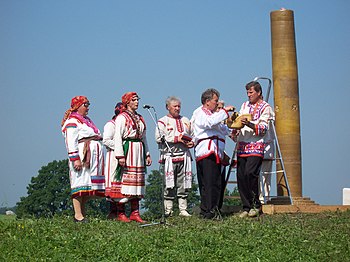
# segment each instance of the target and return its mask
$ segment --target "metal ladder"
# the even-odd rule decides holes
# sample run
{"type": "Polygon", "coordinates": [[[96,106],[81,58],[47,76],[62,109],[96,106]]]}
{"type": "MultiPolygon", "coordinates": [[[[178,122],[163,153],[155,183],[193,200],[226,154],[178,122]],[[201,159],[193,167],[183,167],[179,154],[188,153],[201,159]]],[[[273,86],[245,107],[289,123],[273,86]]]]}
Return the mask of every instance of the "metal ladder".
{"type": "MultiPolygon", "coordinates": [[[[287,177],[286,173],[283,159],[275,127],[274,120],[270,120],[269,127],[272,128],[274,139],[273,143],[275,147],[274,158],[270,159],[266,159],[262,161],[275,161],[276,169],[279,165],[281,169],[273,171],[272,170],[268,171],[261,171],[259,176],[260,176],[261,193],[264,199],[264,204],[266,204],[272,199],[288,201],[288,204],[293,204],[293,202],[287,177]],[[276,174],[276,185],[283,186],[289,196],[266,196],[265,188],[263,183],[264,179],[264,175],[268,175],[269,174],[271,175],[276,174]],[[282,182],[283,179],[284,185],[282,182]],[[281,176],[277,175],[281,174],[281,176]]],[[[236,154],[236,147],[233,152],[230,165],[226,175],[225,182],[225,188],[229,184],[237,184],[237,180],[229,180],[231,172],[236,172],[235,162],[236,154]]],[[[261,79],[268,80],[269,83],[266,96],[265,101],[268,102],[270,93],[271,85],[271,79],[264,77],[256,77],[253,81],[257,81],[261,79]]],[[[240,197],[235,197],[225,196],[225,198],[238,198],[240,197]]]]}

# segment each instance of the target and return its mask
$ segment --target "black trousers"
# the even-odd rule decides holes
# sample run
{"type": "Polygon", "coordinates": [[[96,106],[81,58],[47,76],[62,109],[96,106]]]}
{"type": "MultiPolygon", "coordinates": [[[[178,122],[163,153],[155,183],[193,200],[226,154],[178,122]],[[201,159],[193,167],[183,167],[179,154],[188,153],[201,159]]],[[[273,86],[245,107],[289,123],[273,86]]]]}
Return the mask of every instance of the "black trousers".
{"type": "Polygon", "coordinates": [[[212,218],[215,208],[220,208],[222,205],[222,197],[223,195],[225,178],[222,172],[222,165],[216,163],[216,159],[214,153],[208,157],[201,160],[196,163],[197,171],[197,175],[199,187],[201,202],[200,206],[201,210],[201,215],[207,218],[212,218]]]}
{"type": "Polygon", "coordinates": [[[255,156],[250,157],[238,157],[237,162],[237,178],[238,188],[240,196],[242,202],[243,210],[248,211],[253,208],[261,209],[261,203],[259,200],[259,176],[263,158],[255,156]]]}

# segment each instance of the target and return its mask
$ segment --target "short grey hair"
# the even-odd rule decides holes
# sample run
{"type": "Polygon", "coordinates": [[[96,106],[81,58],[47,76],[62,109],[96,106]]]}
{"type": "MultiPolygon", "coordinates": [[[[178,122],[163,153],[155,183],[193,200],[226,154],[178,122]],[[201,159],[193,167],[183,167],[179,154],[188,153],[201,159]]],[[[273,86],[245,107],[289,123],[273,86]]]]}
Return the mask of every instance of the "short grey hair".
{"type": "Polygon", "coordinates": [[[220,95],[219,91],[213,88],[210,88],[208,89],[202,93],[201,98],[201,102],[203,106],[205,104],[207,100],[211,100],[215,94],[219,99],[220,95]]]}
{"type": "Polygon", "coordinates": [[[166,105],[166,109],[168,109],[168,107],[171,103],[172,102],[179,102],[181,105],[181,101],[178,97],[174,96],[170,96],[166,99],[165,103],[166,105]]]}
{"type": "Polygon", "coordinates": [[[224,107],[225,103],[224,100],[219,100],[218,103],[221,103],[224,107]]]}

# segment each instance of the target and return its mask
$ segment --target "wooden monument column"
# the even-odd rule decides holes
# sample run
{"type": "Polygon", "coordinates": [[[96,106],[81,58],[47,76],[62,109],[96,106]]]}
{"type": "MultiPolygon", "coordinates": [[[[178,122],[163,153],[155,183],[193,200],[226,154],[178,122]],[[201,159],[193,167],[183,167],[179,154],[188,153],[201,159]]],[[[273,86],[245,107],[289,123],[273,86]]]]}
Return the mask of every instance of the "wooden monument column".
{"type": "MultiPolygon", "coordinates": [[[[300,117],[297,60],[293,11],[282,9],[270,12],[271,26],[272,58],[274,93],[274,101],[276,117],[275,125],[285,167],[292,198],[297,197],[302,197],[302,180],[301,157],[300,117]]],[[[280,196],[288,196],[284,181],[277,177],[277,194],[280,196]]]]}

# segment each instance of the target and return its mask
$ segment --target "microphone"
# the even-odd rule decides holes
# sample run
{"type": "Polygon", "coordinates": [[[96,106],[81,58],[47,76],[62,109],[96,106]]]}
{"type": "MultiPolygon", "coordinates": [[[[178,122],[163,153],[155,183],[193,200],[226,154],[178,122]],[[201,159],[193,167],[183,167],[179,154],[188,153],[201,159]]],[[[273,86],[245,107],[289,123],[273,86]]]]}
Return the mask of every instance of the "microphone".
{"type": "Polygon", "coordinates": [[[146,109],[153,108],[153,106],[145,104],[144,106],[143,104],[143,108],[146,109]]]}

